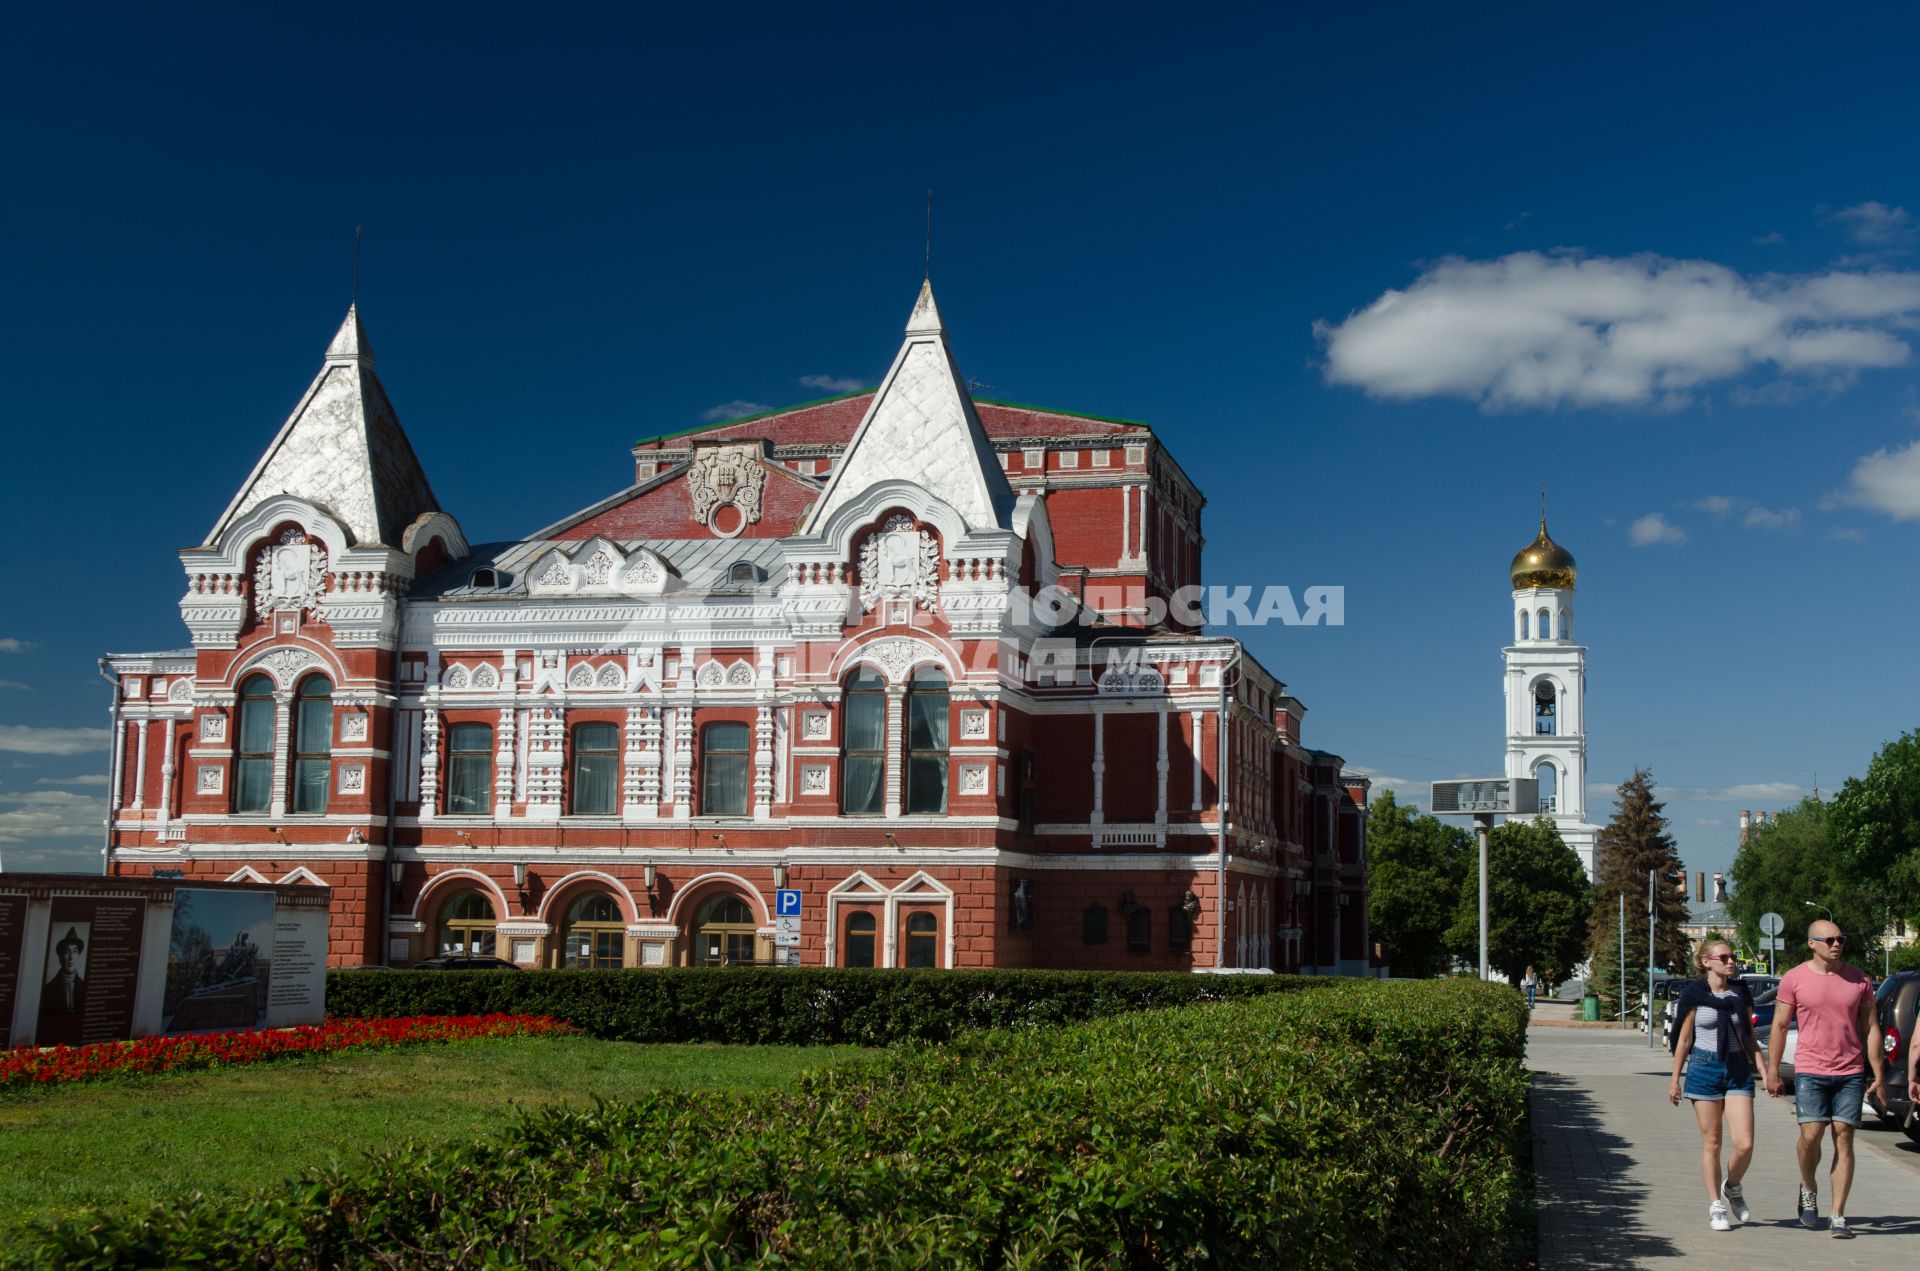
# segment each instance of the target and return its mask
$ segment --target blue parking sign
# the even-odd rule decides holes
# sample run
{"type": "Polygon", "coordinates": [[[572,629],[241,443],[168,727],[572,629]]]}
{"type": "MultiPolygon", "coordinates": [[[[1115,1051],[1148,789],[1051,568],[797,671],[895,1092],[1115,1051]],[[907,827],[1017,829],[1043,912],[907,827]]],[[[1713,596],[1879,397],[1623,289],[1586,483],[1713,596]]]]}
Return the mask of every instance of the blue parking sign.
{"type": "Polygon", "coordinates": [[[778,889],[776,893],[776,916],[799,916],[801,912],[801,891],[797,889],[778,889]]]}

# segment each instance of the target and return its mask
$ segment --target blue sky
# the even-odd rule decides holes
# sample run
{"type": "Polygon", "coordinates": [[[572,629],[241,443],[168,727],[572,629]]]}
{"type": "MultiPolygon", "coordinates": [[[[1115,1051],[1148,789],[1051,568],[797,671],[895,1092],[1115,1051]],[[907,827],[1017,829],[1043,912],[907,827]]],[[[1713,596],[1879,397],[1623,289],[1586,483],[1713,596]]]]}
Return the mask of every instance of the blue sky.
{"type": "Polygon", "coordinates": [[[383,377],[440,497],[476,541],[529,532],[629,481],[628,443],[731,404],[805,401],[821,381],[876,378],[892,356],[921,270],[923,189],[937,189],[934,276],[959,363],[986,396],[1149,420],[1206,492],[1209,582],[1346,586],[1346,626],[1253,632],[1254,650],[1309,706],[1308,737],[1405,792],[1438,777],[1499,771],[1508,559],[1533,536],[1537,486],[1549,485],[1553,533],[1580,559],[1579,635],[1590,648],[1591,780],[1604,788],[1651,764],[1691,869],[1730,863],[1738,809],[1786,806],[1817,781],[1828,791],[1916,720],[1914,559],[1920,543],[1920,194],[1913,165],[1915,18],[1892,8],[1811,19],[1787,6],[1722,12],[1487,5],[1454,13],[1358,4],[1327,13],[1097,6],[730,8],[723,15],[478,5],[432,12],[336,4],[321,17],[276,6],[29,10],[13,19],[0,85],[11,124],[6,234],[4,523],[17,574],[0,628],[0,851],[10,868],[96,868],[107,695],[93,668],[100,651],[182,646],[176,549],[202,539],[306,385],[350,297],[353,226],[366,226],[360,301],[383,377]]]}

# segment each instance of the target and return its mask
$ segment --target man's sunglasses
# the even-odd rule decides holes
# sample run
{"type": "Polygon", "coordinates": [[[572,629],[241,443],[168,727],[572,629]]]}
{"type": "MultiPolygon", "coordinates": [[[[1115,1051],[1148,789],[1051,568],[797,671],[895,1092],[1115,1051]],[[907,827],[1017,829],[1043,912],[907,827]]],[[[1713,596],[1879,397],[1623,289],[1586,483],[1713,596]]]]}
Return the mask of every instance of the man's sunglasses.
{"type": "Polygon", "coordinates": [[[1831,945],[1845,945],[1848,938],[1844,935],[1809,937],[1810,942],[1821,942],[1831,945]]]}

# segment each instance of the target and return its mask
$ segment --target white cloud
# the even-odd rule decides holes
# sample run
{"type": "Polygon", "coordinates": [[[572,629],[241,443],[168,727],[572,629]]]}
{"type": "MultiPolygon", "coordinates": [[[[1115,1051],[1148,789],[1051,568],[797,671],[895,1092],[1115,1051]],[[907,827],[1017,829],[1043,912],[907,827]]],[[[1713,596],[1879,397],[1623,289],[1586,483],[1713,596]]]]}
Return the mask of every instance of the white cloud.
{"type": "Polygon", "coordinates": [[[1622,258],[1524,252],[1482,262],[1451,257],[1431,267],[1404,290],[1391,290],[1342,322],[1314,324],[1325,351],[1324,378],[1393,400],[1461,396],[1486,409],[1574,407],[1677,407],[1689,401],[1692,390],[1769,366],[1780,373],[1845,378],[1862,369],[1901,365],[1911,356],[1904,331],[1920,318],[1920,273],[1883,271],[1747,276],[1712,262],[1645,255],[1622,258]]]}
{"type": "Polygon", "coordinates": [[[1920,441],[1896,450],[1883,449],[1862,457],[1855,464],[1847,490],[1840,497],[1839,502],[1880,512],[1898,521],[1920,519],[1920,441]]]}
{"type": "Polygon", "coordinates": [[[801,385],[835,393],[847,393],[856,391],[867,387],[864,381],[856,378],[822,375],[801,376],[798,381],[801,385]]]}
{"type": "Polygon", "coordinates": [[[1782,806],[1796,803],[1803,797],[1803,787],[1786,781],[1738,784],[1715,788],[1697,788],[1674,791],[1674,797],[1713,802],[1739,802],[1757,805],[1782,806]]]}
{"type": "Polygon", "coordinates": [[[1786,242],[1785,235],[1778,231],[1773,231],[1765,234],[1755,236],[1750,240],[1753,244],[1762,246],[1779,245],[1786,242]]]}
{"type": "Polygon", "coordinates": [[[35,647],[33,642],[25,641],[15,638],[0,638],[0,653],[19,653],[28,651],[35,647]]]}
{"type": "Polygon", "coordinates": [[[41,777],[36,780],[36,785],[49,786],[107,786],[109,777],[102,773],[76,775],[69,777],[41,777]]]}
{"type": "Polygon", "coordinates": [[[69,791],[48,790],[19,794],[0,794],[0,843],[15,843],[58,837],[95,836],[101,835],[106,806],[104,797],[79,795],[69,791]]]}
{"type": "Polygon", "coordinates": [[[1793,506],[1779,511],[1757,506],[1747,511],[1742,522],[1747,528],[1776,529],[1786,528],[1797,522],[1801,515],[1799,509],[1793,506]]]}
{"type": "Polygon", "coordinates": [[[1382,790],[1391,791],[1399,802],[1406,803],[1417,803],[1424,808],[1430,800],[1432,783],[1396,777],[1368,767],[1349,765],[1347,770],[1370,779],[1375,795],[1382,790]]]}
{"type": "Polygon", "coordinates": [[[1846,527],[1832,527],[1827,530],[1823,537],[1829,540],[1853,542],[1864,542],[1866,537],[1862,531],[1856,528],[1846,527]]]}
{"type": "Polygon", "coordinates": [[[24,725],[0,725],[0,751],[55,756],[77,755],[108,749],[111,734],[107,728],[43,728],[24,725]]]}
{"type": "Polygon", "coordinates": [[[7,689],[23,691],[32,691],[31,686],[21,682],[5,679],[0,679],[0,689],[7,689]]]}
{"type": "Polygon", "coordinates": [[[1667,521],[1662,513],[1651,513],[1633,521],[1629,527],[1629,540],[1634,547],[1642,547],[1660,543],[1684,543],[1689,540],[1685,531],[1667,521]]]}
{"type": "Polygon", "coordinates": [[[1870,247],[1898,246],[1911,240],[1914,232],[1913,219],[1903,207],[1885,205],[1876,200],[1843,209],[1835,213],[1835,219],[1844,225],[1855,242],[1870,247]]]}
{"type": "Polygon", "coordinates": [[[1688,506],[1696,510],[1703,511],[1715,516],[1723,518],[1731,514],[1735,506],[1735,500],[1727,496],[1709,495],[1697,500],[1688,506]]]}
{"type": "Polygon", "coordinates": [[[701,419],[706,422],[713,422],[744,417],[763,413],[771,409],[767,404],[737,399],[721,403],[701,412],[701,419]]]}

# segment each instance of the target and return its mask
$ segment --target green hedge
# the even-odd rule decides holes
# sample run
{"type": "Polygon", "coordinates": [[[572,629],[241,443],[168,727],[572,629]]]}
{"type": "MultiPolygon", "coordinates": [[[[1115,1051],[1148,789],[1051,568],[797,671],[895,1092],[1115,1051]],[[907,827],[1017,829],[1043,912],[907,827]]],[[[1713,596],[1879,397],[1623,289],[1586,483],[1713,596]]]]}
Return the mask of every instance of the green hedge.
{"type": "Polygon", "coordinates": [[[1090,973],[1047,971],[920,971],[789,968],[698,968],[694,969],[626,970],[332,972],[328,978],[328,1012],[340,1017],[389,1017],[424,1014],[534,1013],[561,1018],[598,1038],[639,1042],[710,1042],[730,1044],[887,1044],[907,1040],[942,1042],[974,1029],[1064,1023],[1121,1013],[1324,986],[1329,980],[1287,976],[1217,976],[1180,973],[1090,973]]]}
{"type": "Polygon", "coordinates": [[[755,1096],[673,1093],[629,1104],[535,1114],[490,1142],[454,1148],[402,1147],[241,1202],[194,1197],[136,1214],[71,1220],[43,1231],[22,1265],[95,1268],[193,1264],[229,1267],[788,1267],[848,1269],[948,1267],[1496,1267],[1513,1260],[1528,1226],[1518,1149],[1525,1118],[1524,1008],[1509,989],[1469,982],[1345,983],[1324,990],[1129,1014],[1059,1028],[984,1031],[937,1048],[913,1042],[808,1076],[786,1091],[755,1096]]]}

